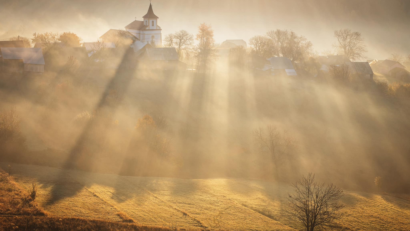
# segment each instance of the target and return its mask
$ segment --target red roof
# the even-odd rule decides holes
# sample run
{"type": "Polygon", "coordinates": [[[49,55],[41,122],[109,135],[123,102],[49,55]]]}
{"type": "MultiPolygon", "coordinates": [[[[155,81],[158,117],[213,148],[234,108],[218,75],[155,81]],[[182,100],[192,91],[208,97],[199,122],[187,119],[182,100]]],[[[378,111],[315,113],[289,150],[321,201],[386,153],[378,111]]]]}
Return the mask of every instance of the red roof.
{"type": "Polygon", "coordinates": [[[134,21],[125,27],[127,29],[138,30],[142,30],[146,28],[148,26],[144,25],[144,22],[142,21],[138,21],[136,20],[134,21]]]}
{"type": "Polygon", "coordinates": [[[158,19],[159,17],[155,15],[152,8],[152,4],[150,4],[147,14],[142,17],[145,18],[153,18],[158,19]]]}

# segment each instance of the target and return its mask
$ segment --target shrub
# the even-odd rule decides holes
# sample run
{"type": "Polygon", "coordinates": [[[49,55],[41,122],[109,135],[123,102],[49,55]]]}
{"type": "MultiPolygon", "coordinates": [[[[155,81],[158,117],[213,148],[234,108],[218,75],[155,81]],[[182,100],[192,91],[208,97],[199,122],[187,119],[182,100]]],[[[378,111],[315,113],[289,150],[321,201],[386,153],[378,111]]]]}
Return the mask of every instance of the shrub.
{"type": "Polygon", "coordinates": [[[25,140],[21,131],[20,126],[20,118],[17,113],[13,110],[6,111],[0,112],[0,152],[1,152],[7,155],[2,155],[3,158],[12,157],[11,153],[12,154],[18,153],[24,148],[25,140]]]}
{"type": "Polygon", "coordinates": [[[351,82],[351,74],[348,66],[344,64],[343,65],[337,66],[331,66],[330,71],[332,75],[335,82],[344,85],[346,85],[351,82]]]}
{"type": "Polygon", "coordinates": [[[37,191],[37,187],[36,183],[32,183],[32,187],[30,191],[30,195],[29,195],[32,201],[34,201],[36,199],[37,191]]]}

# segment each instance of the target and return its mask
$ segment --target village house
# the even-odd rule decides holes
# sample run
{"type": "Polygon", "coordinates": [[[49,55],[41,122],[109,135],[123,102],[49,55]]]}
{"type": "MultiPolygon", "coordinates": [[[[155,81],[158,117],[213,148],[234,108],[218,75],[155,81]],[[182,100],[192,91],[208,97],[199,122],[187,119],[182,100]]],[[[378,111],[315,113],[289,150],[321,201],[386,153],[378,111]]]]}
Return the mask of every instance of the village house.
{"type": "Polygon", "coordinates": [[[278,76],[297,76],[297,73],[291,60],[285,57],[272,57],[268,59],[267,60],[267,64],[263,67],[263,71],[269,71],[271,75],[278,76]]]}
{"type": "Polygon", "coordinates": [[[320,65],[320,70],[321,74],[328,74],[331,70],[333,68],[338,68],[345,67],[347,68],[349,73],[354,77],[362,79],[373,79],[374,74],[372,68],[369,63],[370,62],[353,62],[347,57],[343,55],[330,55],[328,56],[320,56],[316,58],[316,59],[321,66],[320,65]]]}
{"type": "Polygon", "coordinates": [[[154,69],[176,69],[174,68],[180,67],[184,65],[183,63],[179,61],[179,58],[175,48],[173,47],[161,47],[163,48],[152,47],[148,45],[142,49],[138,52],[138,60],[142,63],[143,63],[147,66],[154,69]]]}
{"type": "Polygon", "coordinates": [[[218,55],[223,56],[227,56],[230,54],[230,50],[234,48],[240,47],[247,48],[247,44],[246,41],[239,39],[235,39],[237,40],[226,40],[219,46],[217,48],[218,55]]]}
{"type": "Polygon", "coordinates": [[[316,59],[321,66],[320,69],[321,72],[326,74],[330,71],[332,67],[339,67],[345,65],[351,68],[351,62],[349,58],[343,55],[331,55],[327,56],[320,56],[316,57],[316,59]]]}
{"type": "Polygon", "coordinates": [[[104,48],[115,48],[115,44],[112,42],[84,42],[83,45],[84,49],[85,48],[88,55],[90,57],[97,52],[104,48]]]}
{"type": "Polygon", "coordinates": [[[0,58],[3,73],[4,72],[29,72],[40,73],[44,72],[44,67],[45,63],[43,55],[41,48],[20,48],[11,47],[7,48],[0,48],[1,57],[0,58]]]}
{"type": "Polygon", "coordinates": [[[372,69],[369,63],[367,62],[351,62],[352,72],[353,76],[354,76],[361,79],[373,79],[374,74],[372,69]]]}
{"type": "Polygon", "coordinates": [[[124,30],[117,30],[111,29],[104,34],[100,37],[103,42],[108,43],[114,43],[117,48],[118,44],[131,46],[134,50],[136,52],[141,49],[146,45],[149,44],[153,46],[162,46],[162,30],[158,23],[158,19],[159,17],[155,15],[151,3],[148,10],[148,11],[143,17],[143,21],[135,20],[127,25],[124,30]]]}
{"type": "Polygon", "coordinates": [[[14,41],[0,41],[0,48],[30,48],[30,45],[28,41],[22,40],[16,40],[14,41]]]}
{"type": "Polygon", "coordinates": [[[381,74],[384,75],[388,75],[392,73],[394,69],[395,70],[400,70],[404,71],[405,69],[405,67],[400,63],[396,61],[390,60],[379,60],[381,61],[375,60],[370,63],[371,68],[376,72],[381,74]]]}
{"type": "Polygon", "coordinates": [[[220,46],[221,49],[230,49],[238,47],[242,47],[247,48],[247,44],[246,41],[245,41],[241,39],[238,39],[234,40],[225,40],[220,46]]]}

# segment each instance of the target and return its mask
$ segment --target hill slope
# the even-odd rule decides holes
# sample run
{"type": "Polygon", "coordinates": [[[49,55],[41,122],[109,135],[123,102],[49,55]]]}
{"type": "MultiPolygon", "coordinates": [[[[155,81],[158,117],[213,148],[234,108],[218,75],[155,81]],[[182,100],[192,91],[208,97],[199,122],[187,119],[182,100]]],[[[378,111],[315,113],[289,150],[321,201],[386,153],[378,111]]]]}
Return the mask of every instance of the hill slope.
{"type": "MultiPolygon", "coordinates": [[[[33,182],[37,182],[39,187],[36,202],[52,215],[64,217],[79,217],[91,219],[101,219],[109,221],[121,221],[125,218],[118,215],[119,213],[133,220],[140,225],[184,228],[189,229],[199,228],[249,230],[287,230],[298,229],[297,225],[282,215],[281,208],[288,192],[292,189],[287,185],[257,181],[232,179],[183,179],[132,177],[90,173],[52,168],[17,164],[12,166],[12,173],[18,183],[24,188],[29,188],[33,182]]],[[[345,211],[346,215],[335,229],[354,230],[410,230],[410,196],[384,195],[354,192],[347,192],[343,199],[346,206],[345,211]]],[[[5,168],[5,164],[0,163],[0,167],[5,168]]]]}

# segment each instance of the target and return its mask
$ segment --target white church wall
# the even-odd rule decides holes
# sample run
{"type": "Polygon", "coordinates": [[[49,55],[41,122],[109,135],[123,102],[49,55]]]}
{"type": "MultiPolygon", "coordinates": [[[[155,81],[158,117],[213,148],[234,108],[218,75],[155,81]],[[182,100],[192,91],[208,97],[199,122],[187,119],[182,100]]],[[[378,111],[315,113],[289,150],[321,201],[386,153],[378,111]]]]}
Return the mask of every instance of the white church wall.
{"type": "Polygon", "coordinates": [[[157,46],[161,46],[162,44],[162,40],[161,31],[159,30],[156,30],[152,31],[145,31],[142,33],[141,34],[142,38],[139,40],[144,41],[151,42],[152,40],[152,36],[154,36],[154,41],[157,46]]]}
{"type": "Polygon", "coordinates": [[[140,35],[140,31],[138,30],[127,29],[128,33],[129,32],[138,38],[140,38],[139,35],[140,35]]]}

